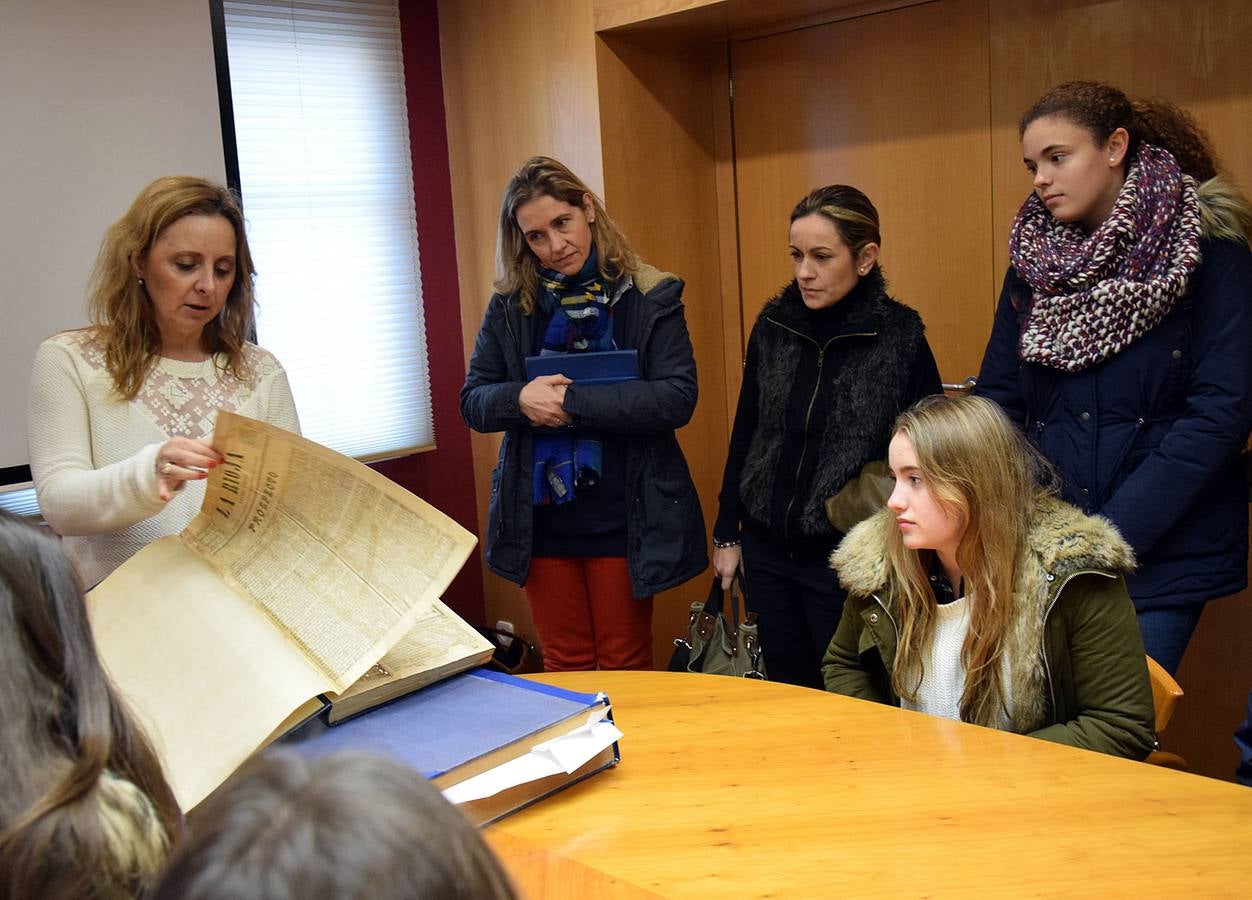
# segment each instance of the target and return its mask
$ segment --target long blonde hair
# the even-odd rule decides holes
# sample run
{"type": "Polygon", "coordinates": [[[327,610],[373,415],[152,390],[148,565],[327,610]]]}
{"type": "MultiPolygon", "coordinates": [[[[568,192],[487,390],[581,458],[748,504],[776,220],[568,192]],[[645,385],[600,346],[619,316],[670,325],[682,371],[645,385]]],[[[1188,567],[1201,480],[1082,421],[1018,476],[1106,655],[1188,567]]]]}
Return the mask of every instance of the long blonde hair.
{"type": "Polygon", "coordinates": [[[507,185],[501,203],[497,247],[496,276],[492,289],[504,296],[517,294],[522,311],[529,316],[534,310],[538,279],[538,261],[527,244],[516,218],[517,210],[523,205],[541,196],[548,196],[572,206],[583,208],[585,196],[590,196],[594,214],[590,227],[598,258],[600,275],[609,282],[637,272],[640,264],[638,257],[606,211],[600,198],[568,168],[557,160],[544,156],[535,156],[525,161],[507,185]]]}
{"type": "Polygon", "coordinates": [[[124,400],[133,400],[160,354],[161,338],[151,301],[133,273],[132,263],[142,260],[168,226],[188,215],[195,214],[224,217],[233,227],[236,239],[236,277],[221,313],[204,327],[201,340],[205,353],[225,355],[225,369],[243,381],[251,377],[243,350],[252,333],[254,320],[254,270],[239,200],[225,187],[196,177],[167,175],[144,187],[127,212],[106,230],[90,283],[89,313],[117,394],[124,400]]]}
{"type": "MultiPolygon", "coordinates": [[[[982,398],[931,396],[920,401],[898,417],[893,433],[906,435],[911,442],[928,492],[947,512],[959,517],[965,527],[957,549],[957,563],[963,574],[966,595],[970,598],[970,625],[961,651],[967,679],[960,703],[961,719],[983,725],[994,725],[1005,705],[1002,665],[1006,637],[1017,610],[1013,587],[1018,560],[1024,551],[1034,509],[1041,498],[1053,492],[1051,470],[996,404],[982,398]]],[[[933,639],[937,615],[935,598],[926,577],[930,551],[917,552],[904,546],[900,530],[892,529],[885,552],[900,632],[891,681],[897,694],[913,701],[924,676],[923,665],[933,639]]]]}

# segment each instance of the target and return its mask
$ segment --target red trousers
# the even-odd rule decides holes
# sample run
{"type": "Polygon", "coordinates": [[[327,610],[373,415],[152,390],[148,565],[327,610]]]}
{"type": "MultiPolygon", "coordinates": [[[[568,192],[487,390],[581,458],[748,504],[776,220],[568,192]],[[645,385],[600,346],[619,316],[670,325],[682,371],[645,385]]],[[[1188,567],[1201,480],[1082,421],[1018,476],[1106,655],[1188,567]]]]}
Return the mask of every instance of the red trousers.
{"type": "Polygon", "coordinates": [[[546,671],[561,671],[607,669],[650,669],[652,665],[652,597],[637,599],[633,597],[625,557],[535,557],[532,561],[525,587],[533,618],[543,650],[546,671]]]}

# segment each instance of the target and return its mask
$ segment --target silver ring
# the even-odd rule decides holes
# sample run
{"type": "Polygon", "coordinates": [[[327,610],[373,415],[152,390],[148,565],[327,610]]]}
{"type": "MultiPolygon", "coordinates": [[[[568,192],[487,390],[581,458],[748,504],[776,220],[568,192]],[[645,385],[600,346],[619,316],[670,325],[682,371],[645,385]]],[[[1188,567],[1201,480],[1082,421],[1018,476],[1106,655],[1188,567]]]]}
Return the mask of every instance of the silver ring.
{"type": "Polygon", "coordinates": [[[163,463],[160,469],[161,474],[166,476],[170,475],[174,467],[170,460],[163,463]]]}

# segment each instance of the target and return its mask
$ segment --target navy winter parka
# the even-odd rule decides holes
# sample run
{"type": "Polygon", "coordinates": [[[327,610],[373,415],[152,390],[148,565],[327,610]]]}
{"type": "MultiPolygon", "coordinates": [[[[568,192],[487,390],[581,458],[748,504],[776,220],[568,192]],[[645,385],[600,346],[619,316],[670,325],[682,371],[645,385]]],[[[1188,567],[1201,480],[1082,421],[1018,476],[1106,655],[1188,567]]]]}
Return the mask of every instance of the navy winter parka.
{"type": "MultiPolygon", "coordinates": [[[[620,349],[637,349],[640,378],[610,385],[569,385],[563,408],[574,417],[575,424],[601,434],[606,441],[618,436],[625,444],[626,557],[634,596],[643,598],[679,584],[705,571],[708,561],[701,505],[674,431],[690,420],[697,400],[696,368],[681,301],[683,281],[645,264],[615,306],[614,332],[620,349]]],[[[532,345],[534,332],[516,297],[492,296],[479,333],[460,398],[462,419],[477,432],[505,431],[492,481],[485,555],[490,570],[520,586],[528,576],[534,537],[532,485],[532,428],[517,402],[526,381],[524,359],[540,351],[532,345]]]]}
{"type": "Polygon", "coordinates": [[[1112,521],[1133,549],[1141,567],[1126,580],[1138,610],[1197,603],[1238,592],[1247,584],[1248,492],[1240,453],[1252,427],[1252,253],[1245,244],[1207,238],[1201,243],[1202,259],[1188,292],[1156,327],[1105,361],[1073,374],[1019,360],[1018,342],[1032,293],[1011,267],[1006,276],[975,391],[997,402],[1059,471],[1063,497],[1089,514],[1099,513],[1112,521]]]}

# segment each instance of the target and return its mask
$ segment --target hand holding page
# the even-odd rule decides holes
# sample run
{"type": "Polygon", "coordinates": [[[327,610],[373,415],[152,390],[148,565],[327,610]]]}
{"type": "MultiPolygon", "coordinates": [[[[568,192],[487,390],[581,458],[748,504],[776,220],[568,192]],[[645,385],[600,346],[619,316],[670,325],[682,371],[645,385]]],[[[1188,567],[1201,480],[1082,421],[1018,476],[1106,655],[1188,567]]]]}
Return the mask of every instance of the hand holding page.
{"type": "MultiPolygon", "coordinates": [[[[93,630],[105,667],[152,737],[181,806],[189,810],[258,748],[321,705],[316,694],[345,693],[422,621],[456,619],[437,599],[475,547],[475,538],[448,517],[364,465],[274,426],[222,411],[213,442],[226,461],[211,471],[202,510],[182,534],[151,543],[87,595],[93,630]]],[[[492,647],[460,620],[462,668],[489,658],[492,647]]],[[[429,652],[436,666],[457,666],[436,648],[429,652]]],[[[446,643],[446,627],[433,639],[446,643]]]]}

